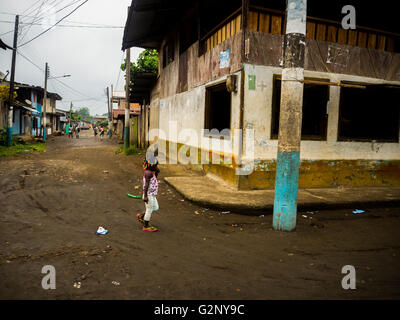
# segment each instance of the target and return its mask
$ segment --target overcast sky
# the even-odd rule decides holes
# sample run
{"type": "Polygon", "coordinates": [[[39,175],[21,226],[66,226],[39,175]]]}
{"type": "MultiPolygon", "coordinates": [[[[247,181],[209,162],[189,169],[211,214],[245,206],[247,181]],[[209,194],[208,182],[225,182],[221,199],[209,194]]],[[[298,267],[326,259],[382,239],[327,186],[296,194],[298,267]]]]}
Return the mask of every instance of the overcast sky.
{"type": "MultiPolygon", "coordinates": [[[[47,61],[50,68],[50,78],[68,74],[72,76],[58,79],[79,92],[70,89],[53,79],[48,81],[48,90],[60,94],[64,100],[57,102],[57,108],[68,110],[72,100],[74,109],[81,107],[88,107],[92,115],[107,113],[107,101],[105,93],[105,88],[114,84],[114,90],[123,90],[125,80],[123,72],[118,73],[123,53],[121,49],[124,28],[113,28],[55,27],[41,36],[26,45],[22,45],[71,12],[86,0],[0,0],[0,38],[7,44],[12,46],[13,38],[13,32],[5,33],[14,29],[14,24],[4,21],[15,21],[15,14],[20,14],[20,22],[25,23],[20,25],[19,46],[19,51],[43,69],[47,61]],[[29,26],[38,12],[38,17],[48,17],[34,22],[46,25],[35,25],[29,26]],[[63,7],[67,7],[59,13],[55,13],[63,7]],[[117,88],[115,88],[119,76],[119,80],[117,88]]],[[[62,21],[59,25],[125,26],[128,7],[132,0],[90,0],[62,21]]],[[[16,60],[16,76],[15,81],[44,87],[44,73],[18,54],[16,60]]],[[[11,62],[12,54],[10,50],[0,50],[0,72],[5,74],[7,70],[11,70],[11,62]]],[[[135,61],[142,50],[138,48],[131,48],[131,60],[135,61]]]]}

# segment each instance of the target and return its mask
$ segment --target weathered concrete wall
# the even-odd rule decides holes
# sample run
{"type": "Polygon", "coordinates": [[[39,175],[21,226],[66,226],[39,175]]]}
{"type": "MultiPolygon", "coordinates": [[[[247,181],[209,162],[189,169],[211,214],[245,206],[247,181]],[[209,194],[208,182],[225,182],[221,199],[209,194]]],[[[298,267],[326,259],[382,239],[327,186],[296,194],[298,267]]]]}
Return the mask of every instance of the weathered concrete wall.
{"type": "MultiPolygon", "coordinates": [[[[299,176],[299,188],[306,188],[331,187],[344,186],[396,186],[400,185],[400,160],[394,160],[306,160],[302,159],[301,162],[299,176]]],[[[251,175],[245,176],[241,176],[239,180],[239,189],[247,190],[250,189],[274,189],[275,181],[276,160],[257,160],[255,168],[257,169],[251,175]]]]}
{"type": "MultiPolygon", "coordinates": [[[[164,139],[175,143],[180,143],[196,147],[202,147],[207,150],[211,149],[218,152],[235,153],[234,145],[237,143],[234,136],[231,136],[230,139],[224,139],[222,144],[220,139],[204,137],[201,132],[204,127],[205,105],[205,96],[206,86],[201,85],[187,91],[164,98],[159,99],[159,129],[166,134],[164,139]],[[186,138],[184,129],[194,129],[198,137],[191,135],[186,138]],[[176,133],[170,130],[170,124],[176,122],[176,133]]],[[[239,91],[231,95],[231,129],[239,129],[239,118],[240,98],[239,91]]],[[[207,85],[212,85],[226,80],[226,75],[216,80],[209,82],[207,85]]],[[[240,74],[238,71],[237,75],[240,83],[240,74]]]]}
{"type": "MultiPolygon", "coordinates": [[[[343,185],[361,186],[366,185],[400,185],[400,143],[345,142],[337,141],[339,113],[340,87],[330,86],[330,95],[328,107],[327,141],[301,141],[301,148],[300,155],[302,162],[300,169],[300,178],[299,183],[300,187],[325,187],[343,185]]],[[[281,74],[281,68],[251,65],[245,64],[246,81],[245,86],[244,136],[246,136],[246,130],[253,129],[255,133],[254,151],[255,159],[255,172],[249,176],[240,176],[239,181],[239,189],[253,189],[274,188],[275,170],[278,140],[271,138],[273,79],[274,74],[281,74]],[[249,76],[255,78],[255,90],[249,89],[249,76]]],[[[369,83],[390,83],[384,80],[340,74],[328,74],[324,72],[314,72],[305,70],[305,77],[329,79],[333,82],[345,80],[369,83]]],[[[218,168],[213,170],[217,173],[222,170],[218,168]]],[[[400,82],[389,82],[395,84],[400,84],[400,82]]],[[[249,154],[244,156],[249,159],[249,154]]],[[[234,180],[230,177],[228,181],[234,180]]]]}
{"type": "MultiPolygon", "coordinates": [[[[246,64],[245,69],[246,76],[245,93],[244,129],[255,129],[255,141],[254,148],[256,159],[275,159],[277,151],[277,140],[271,140],[272,95],[273,93],[273,78],[274,74],[281,74],[281,68],[250,65],[246,64]],[[255,90],[249,90],[249,76],[255,77],[255,90]]],[[[340,87],[330,86],[330,97],[328,107],[328,118],[327,141],[301,141],[301,158],[305,160],[356,160],[360,159],[373,160],[400,160],[400,143],[377,143],[373,144],[370,142],[343,142],[337,141],[339,110],[340,87]]],[[[305,77],[325,79],[329,79],[333,82],[345,80],[350,81],[356,81],[368,83],[388,83],[387,81],[371,78],[361,77],[339,74],[329,74],[321,72],[314,72],[305,70],[305,77]]],[[[400,84],[400,81],[390,83],[400,84]]]]}
{"type": "Polygon", "coordinates": [[[149,140],[152,141],[154,140],[154,136],[158,136],[159,135],[159,131],[160,111],[160,102],[159,98],[155,98],[151,100],[150,109],[150,114],[149,135],[149,140]]]}

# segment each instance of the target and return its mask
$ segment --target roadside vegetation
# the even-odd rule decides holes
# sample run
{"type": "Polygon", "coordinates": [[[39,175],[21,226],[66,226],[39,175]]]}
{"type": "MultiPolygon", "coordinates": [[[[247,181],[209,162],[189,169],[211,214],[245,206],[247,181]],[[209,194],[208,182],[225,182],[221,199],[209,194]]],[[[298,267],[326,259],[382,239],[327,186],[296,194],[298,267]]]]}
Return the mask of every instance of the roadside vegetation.
{"type": "Polygon", "coordinates": [[[15,136],[12,137],[12,145],[8,147],[7,144],[7,138],[6,127],[0,129],[0,157],[8,157],[17,156],[23,154],[35,152],[43,152],[46,148],[46,144],[42,143],[35,143],[33,144],[24,142],[23,140],[15,136]]]}
{"type": "Polygon", "coordinates": [[[115,153],[116,154],[118,154],[122,153],[126,155],[141,155],[143,153],[142,150],[136,148],[131,146],[125,150],[123,146],[122,146],[116,150],[115,153]]]}
{"type": "Polygon", "coordinates": [[[0,157],[8,157],[17,156],[23,154],[35,152],[43,152],[46,148],[46,144],[40,143],[36,144],[19,144],[13,145],[9,147],[5,146],[0,146],[0,157]]]}

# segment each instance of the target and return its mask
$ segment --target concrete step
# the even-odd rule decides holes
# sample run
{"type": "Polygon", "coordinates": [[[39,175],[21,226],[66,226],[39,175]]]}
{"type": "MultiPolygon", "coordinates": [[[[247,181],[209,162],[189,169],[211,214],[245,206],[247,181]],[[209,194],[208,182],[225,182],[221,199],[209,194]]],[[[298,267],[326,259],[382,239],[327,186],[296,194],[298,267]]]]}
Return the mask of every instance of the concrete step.
{"type": "MultiPolygon", "coordinates": [[[[187,199],[202,206],[234,212],[247,214],[272,213],[274,200],[274,190],[265,190],[243,191],[237,190],[233,187],[214,178],[209,176],[172,176],[163,179],[187,199]]],[[[361,209],[368,207],[400,205],[400,187],[340,187],[338,188],[326,188],[300,189],[298,193],[298,210],[318,210],[331,208],[334,209],[344,208],[361,209]]]]}

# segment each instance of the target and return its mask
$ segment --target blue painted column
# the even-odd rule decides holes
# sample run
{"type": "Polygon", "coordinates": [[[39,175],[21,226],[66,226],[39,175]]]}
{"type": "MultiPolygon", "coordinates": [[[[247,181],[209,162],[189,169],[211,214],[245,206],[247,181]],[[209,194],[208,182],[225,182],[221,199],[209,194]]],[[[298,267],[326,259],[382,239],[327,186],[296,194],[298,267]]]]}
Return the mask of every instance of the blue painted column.
{"type": "Polygon", "coordinates": [[[278,145],[275,185],[275,192],[273,222],[273,229],[281,231],[292,231],[296,229],[298,187],[300,160],[300,151],[301,133],[304,75],[304,65],[307,0],[287,0],[287,20],[284,47],[281,94],[278,145]]]}

